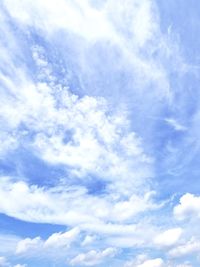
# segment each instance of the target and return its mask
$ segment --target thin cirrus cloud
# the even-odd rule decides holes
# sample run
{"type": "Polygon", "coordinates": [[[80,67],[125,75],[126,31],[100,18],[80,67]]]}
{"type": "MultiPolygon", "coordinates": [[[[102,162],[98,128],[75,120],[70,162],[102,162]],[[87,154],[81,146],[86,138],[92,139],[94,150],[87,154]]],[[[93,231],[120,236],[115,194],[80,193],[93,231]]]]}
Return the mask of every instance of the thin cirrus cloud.
{"type": "Polygon", "coordinates": [[[194,158],[198,153],[198,104],[195,96],[196,92],[189,88],[190,80],[198,81],[197,67],[186,61],[174,24],[166,28],[160,12],[164,6],[163,2],[150,0],[100,1],[96,0],[20,1],[4,0],[0,5],[0,52],[2,56],[0,64],[0,95],[1,99],[0,112],[0,167],[0,213],[28,223],[62,225],[65,230],[42,236],[33,236],[31,230],[28,237],[13,235],[1,240],[11,240],[12,246],[5,245],[1,263],[10,266],[19,266],[17,259],[28,259],[27,266],[85,266],[159,266],[198,266],[198,257],[191,258],[190,254],[198,253],[200,237],[196,225],[199,215],[198,196],[184,189],[187,185],[187,180],[183,177],[194,163],[194,177],[199,172],[194,158]],[[183,193],[178,204],[176,192],[180,189],[183,193]],[[187,227],[184,220],[192,216],[187,227]],[[190,148],[190,152],[182,153],[190,148]],[[183,178],[183,186],[179,186],[183,178]],[[172,183],[174,189],[169,188],[172,183]],[[137,256],[147,254],[143,257],[137,256]]]}

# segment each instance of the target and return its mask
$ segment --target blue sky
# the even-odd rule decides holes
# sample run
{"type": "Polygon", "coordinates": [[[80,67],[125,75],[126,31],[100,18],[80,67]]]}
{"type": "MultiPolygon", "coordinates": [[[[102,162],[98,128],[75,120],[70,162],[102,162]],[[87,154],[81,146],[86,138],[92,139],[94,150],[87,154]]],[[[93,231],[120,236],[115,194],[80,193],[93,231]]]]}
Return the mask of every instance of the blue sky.
{"type": "Polygon", "coordinates": [[[200,214],[199,166],[200,146],[199,136],[200,104],[199,100],[200,64],[199,48],[200,42],[200,3],[196,0],[187,1],[175,0],[48,0],[3,0],[0,4],[0,129],[0,267],[68,267],[72,266],[123,267],[200,267],[200,236],[199,232],[200,214]]]}

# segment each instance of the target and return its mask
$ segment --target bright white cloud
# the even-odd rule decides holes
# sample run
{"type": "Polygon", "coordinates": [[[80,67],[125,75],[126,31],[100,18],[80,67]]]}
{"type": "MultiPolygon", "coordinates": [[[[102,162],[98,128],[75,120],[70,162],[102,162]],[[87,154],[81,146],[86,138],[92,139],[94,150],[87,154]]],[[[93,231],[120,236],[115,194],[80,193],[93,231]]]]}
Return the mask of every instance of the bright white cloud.
{"type": "Polygon", "coordinates": [[[81,244],[82,246],[86,246],[91,244],[95,241],[96,237],[96,236],[87,235],[84,239],[81,244]]]}
{"type": "Polygon", "coordinates": [[[196,240],[194,239],[196,238],[192,238],[191,240],[174,248],[169,251],[169,255],[172,257],[176,258],[183,257],[187,255],[189,255],[200,251],[200,241],[196,240]]]}
{"type": "Polygon", "coordinates": [[[69,89],[58,84],[51,85],[51,83],[41,82],[35,84],[24,75],[26,74],[16,70],[21,80],[18,85],[12,85],[12,93],[16,98],[8,98],[8,96],[3,95],[4,100],[1,106],[1,117],[5,122],[1,137],[3,142],[5,140],[2,152],[4,154],[9,151],[20,147],[25,140],[27,146],[39,157],[51,165],[62,164],[69,168],[72,176],[83,178],[89,174],[97,176],[104,181],[111,182],[109,191],[110,190],[120,194],[131,195],[130,188],[134,188],[145,181],[146,178],[152,176],[152,159],[146,155],[142,147],[142,140],[134,132],[130,131],[130,126],[125,114],[113,114],[109,111],[107,103],[104,98],[96,98],[87,96],[79,98],[75,95],[70,93],[69,89]],[[20,125],[24,125],[25,130],[19,131],[20,125]],[[69,136],[68,142],[63,141],[69,136]],[[29,139],[32,132],[34,133],[31,139],[29,139]],[[56,108],[59,104],[60,108],[56,108]]]}
{"type": "Polygon", "coordinates": [[[78,228],[74,228],[67,232],[63,233],[56,233],[52,234],[46,241],[45,240],[44,247],[69,247],[72,242],[76,240],[80,232],[78,228]]]}
{"type": "Polygon", "coordinates": [[[187,193],[180,198],[180,204],[176,205],[174,209],[174,214],[176,218],[181,220],[182,219],[199,217],[200,215],[200,197],[196,196],[192,194],[187,193]]]}
{"type": "Polygon", "coordinates": [[[136,267],[164,267],[164,262],[161,258],[157,258],[155,259],[147,260],[141,264],[136,267]]]}
{"type": "MultiPolygon", "coordinates": [[[[159,204],[158,206],[150,202],[148,204],[149,198],[145,199],[136,197],[136,201],[132,202],[132,206],[130,206],[130,214],[127,209],[128,214],[124,217],[124,214],[120,219],[120,214],[118,210],[118,205],[123,205],[123,202],[119,201],[113,201],[108,197],[102,198],[86,194],[86,190],[82,187],[70,187],[64,188],[59,186],[52,189],[47,189],[34,186],[29,186],[24,182],[20,181],[14,182],[5,177],[1,177],[0,184],[0,211],[6,214],[26,221],[39,222],[54,223],[66,225],[79,225],[83,224],[87,225],[91,225],[90,228],[99,230],[104,223],[113,222],[126,221],[127,218],[131,218],[131,216],[140,212],[145,211],[145,209],[152,209],[159,208],[159,204]],[[143,204],[139,210],[137,206],[134,212],[135,207],[141,203],[145,203],[146,200],[147,202],[144,209],[143,204]],[[9,202],[3,201],[7,197],[9,198],[9,202]]],[[[118,231],[117,227],[114,231],[118,231]]],[[[126,201],[124,205],[127,205],[126,201]]],[[[114,229],[115,227],[110,230],[114,229]]]]}
{"type": "Polygon", "coordinates": [[[174,229],[170,229],[165,231],[161,233],[155,237],[154,242],[156,245],[163,246],[170,246],[176,244],[180,237],[182,233],[182,229],[180,228],[172,228],[174,229]]]}
{"type": "Polygon", "coordinates": [[[70,264],[73,266],[77,265],[80,266],[80,265],[85,266],[94,266],[101,263],[102,262],[106,259],[114,257],[116,255],[117,251],[115,248],[107,248],[107,249],[100,251],[98,251],[92,250],[84,254],[84,253],[78,255],[70,261],[70,264]]]}
{"type": "Polygon", "coordinates": [[[42,241],[40,237],[37,237],[33,239],[27,238],[22,240],[17,244],[16,251],[17,254],[26,253],[28,251],[34,251],[40,249],[42,245],[42,241]]]}
{"type": "Polygon", "coordinates": [[[19,241],[16,247],[16,249],[15,253],[17,254],[28,255],[32,254],[39,253],[39,252],[43,254],[48,251],[48,252],[53,250],[55,253],[56,249],[58,251],[64,251],[65,254],[69,248],[70,248],[71,244],[77,240],[78,240],[80,231],[76,228],[75,228],[63,233],[55,233],[51,235],[48,239],[44,240],[39,237],[33,238],[34,239],[29,238],[25,238],[25,239],[19,241]]]}
{"type": "Polygon", "coordinates": [[[23,23],[43,30],[50,34],[62,29],[78,34],[89,40],[108,39],[114,41],[114,42],[119,41],[119,34],[128,31],[133,35],[132,40],[139,44],[140,46],[144,45],[147,41],[153,38],[157,30],[157,19],[155,16],[155,8],[151,0],[144,0],[140,1],[136,0],[132,1],[129,0],[116,2],[112,0],[106,2],[101,9],[92,7],[89,1],[76,1],[78,2],[60,0],[56,5],[53,0],[40,2],[41,1],[17,1],[14,3],[9,0],[5,0],[4,3],[13,17],[23,23]],[[120,27],[125,27],[121,29],[120,27]]]}
{"type": "Polygon", "coordinates": [[[3,1],[13,17],[17,18],[20,22],[24,23],[30,26],[34,25],[35,27],[47,31],[45,32],[50,34],[58,30],[64,29],[70,32],[77,33],[90,40],[93,40],[97,38],[110,38],[110,37],[114,38],[113,31],[111,25],[107,21],[103,13],[95,9],[91,8],[87,1],[82,2],[78,0],[78,9],[76,3],[72,1],[67,1],[61,0],[56,4],[53,0],[47,1],[43,1],[42,3],[39,1],[31,2],[33,1],[19,1],[14,4],[9,0],[3,1]]]}
{"type": "Polygon", "coordinates": [[[142,257],[137,258],[135,261],[133,261],[128,262],[123,266],[126,267],[162,267],[167,266],[163,263],[165,262],[160,258],[150,259],[148,259],[141,261],[142,259],[142,257]]]}

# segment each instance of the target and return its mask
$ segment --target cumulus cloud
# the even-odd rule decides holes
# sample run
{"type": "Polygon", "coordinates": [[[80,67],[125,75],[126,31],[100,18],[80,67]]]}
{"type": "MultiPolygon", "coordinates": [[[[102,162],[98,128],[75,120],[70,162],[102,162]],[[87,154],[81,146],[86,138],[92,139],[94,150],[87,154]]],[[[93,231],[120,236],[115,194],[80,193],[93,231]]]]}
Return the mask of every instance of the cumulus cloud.
{"type": "Polygon", "coordinates": [[[73,242],[77,240],[80,231],[76,228],[74,228],[66,232],[62,233],[61,232],[52,234],[48,239],[44,240],[39,237],[33,238],[34,239],[28,238],[26,238],[19,241],[16,247],[16,254],[25,254],[36,253],[40,251],[42,253],[46,251],[51,250],[55,251],[56,249],[60,250],[64,249],[66,252],[66,249],[70,248],[70,246],[73,242]]]}
{"type": "Polygon", "coordinates": [[[155,258],[157,259],[148,260],[137,266],[138,267],[163,267],[164,265],[164,261],[160,258],[155,258]]]}
{"type": "Polygon", "coordinates": [[[174,207],[174,216],[178,219],[182,220],[183,219],[189,218],[198,217],[200,216],[200,197],[194,195],[189,193],[187,193],[180,198],[180,204],[174,207]]]}
{"type": "Polygon", "coordinates": [[[170,246],[176,244],[180,237],[182,233],[182,229],[180,228],[172,228],[174,229],[170,229],[165,231],[161,233],[155,237],[154,242],[156,245],[163,246],[170,246]]]}
{"type": "Polygon", "coordinates": [[[80,231],[78,228],[74,228],[67,232],[63,233],[56,233],[52,234],[46,241],[45,240],[44,247],[69,247],[72,242],[76,240],[78,235],[79,235],[80,231]]]}
{"type": "Polygon", "coordinates": [[[19,254],[24,253],[28,251],[32,251],[36,250],[40,248],[42,244],[42,241],[40,237],[37,237],[33,239],[29,238],[24,239],[20,241],[19,242],[17,245],[16,249],[16,253],[19,254]]]}
{"type": "Polygon", "coordinates": [[[176,247],[170,250],[169,253],[170,256],[176,258],[183,257],[187,255],[193,254],[200,251],[200,241],[196,240],[194,239],[196,238],[193,238],[187,242],[176,247]]]}
{"type": "Polygon", "coordinates": [[[45,188],[34,186],[30,186],[26,183],[22,181],[18,181],[14,182],[6,177],[1,177],[0,186],[0,211],[6,214],[26,221],[35,222],[39,222],[54,223],[66,225],[77,225],[81,224],[90,225],[94,229],[98,229],[98,225],[102,225],[106,223],[118,223],[120,221],[125,223],[127,218],[131,218],[131,216],[144,211],[147,209],[156,209],[160,207],[150,202],[148,197],[147,199],[136,197],[135,201],[133,201],[135,197],[132,197],[131,202],[121,201],[111,201],[110,196],[104,198],[88,195],[84,187],[67,187],[66,189],[61,186],[47,189],[45,188]],[[127,209],[128,214],[124,217],[124,215],[121,216],[118,210],[121,205],[129,205],[130,213],[127,209]],[[5,196],[9,197],[9,202],[4,202],[5,196]],[[141,201],[141,206],[139,209],[138,207],[141,201]],[[23,202],[25,198],[27,202],[23,202]]]}
{"type": "Polygon", "coordinates": [[[87,235],[84,239],[81,244],[82,246],[86,246],[91,244],[95,241],[96,237],[96,236],[87,235]]]}
{"type": "Polygon", "coordinates": [[[165,265],[164,266],[164,261],[160,258],[156,258],[154,259],[147,259],[141,262],[142,263],[137,262],[139,263],[133,262],[128,262],[123,266],[126,267],[164,267],[165,265]]]}
{"type": "Polygon", "coordinates": [[[105,260],[106,259],[114,257],[116,255],[117,251],[115,248],[111,248],[112,247],[108,248],[104,249],[106,250],[98,251],[92,250],[86,253],[83,253],[78,255],[70,261],[70,264],[73,266],[77,265],[80,266],[80,265],[87,266],[94,266],[99,264],[105,260]]]}

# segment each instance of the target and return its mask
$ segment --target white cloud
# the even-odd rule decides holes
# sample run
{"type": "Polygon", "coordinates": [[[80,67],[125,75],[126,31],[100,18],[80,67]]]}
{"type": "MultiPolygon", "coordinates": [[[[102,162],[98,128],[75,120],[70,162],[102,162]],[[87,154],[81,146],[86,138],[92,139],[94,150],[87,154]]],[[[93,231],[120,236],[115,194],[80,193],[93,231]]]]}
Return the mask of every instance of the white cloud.
{"type": "MultiPolygon", "coordinates": [[[[106,199],[93,198],[81,193],[88,200],[87,204],[95,202],[92,212],[98,219],[123,222],[130,220],[137,214],[153,207],[149,200],[145,200],[140,196],[146,193],[146,180],[153,175],[153,161],[145,152],[143,148],[143,141],[136,133],[131,130],[131,123],[127,119],[126,114],[120,115],[109,110],[109,104],[104,98],[85,96],[81,98],[71,93],[69,88],[63,87],[55,78],[50,64],[45,56],[44,49],[38,46],[32,46],[30,50],[37,66],[40,74],[36,82],[33,82],[24,69],[20,69],[13,65],[12,69],[18,78],[17,82],[2,74],[3,79],[14,97],[10,98],[7,94],[3,95],[1,111],[6,127],[4,134],[8,139],[7,149],[3,148],[4,152],[21,145],[27,147],[40,158],[50,164],[62,164],[67,167],[70,176],[87,180],[87,175],[98,176],[106,185],[106,199]],[[17,128],[23,124],[27,130],[21,131],[17,128]],[[63,141],[68,134],[70,137],[68,142],[63,141]],[[41,76],[46,79],[46,83],[41,81],[41,76]],[[34,133],[30,141],[29,133],[34,133]],[[137,195],[139,190],[141,195],[137,195]]],[[[133,47],[127,45],[126,38],[120,31],[111,11],[115,4],[118,19],[124,20],[124,12],[128,12],[127,26],[131,25],[132,41],[136,40],[137,46],[142,46],[153,37],[155,32],[159,31],[154,14],[154,8],[151,1],[126,1],[125,10],[123,1],[116,2],[110,1],[100,10],[92,8],[86,0],[83,4],[80,0],[77,5],[72,1],[65,1],[61,0],[56,4],[52,1],[20,1],[13,3],[9,0],[5,0],[4,4],[12,16],[20,21],[25,25],[33,26],[46,32],[47,28],[53,33],[60,29],[72,31],[88,40],[98,39],[103,40],[107,38],[117,45],[123,52],[123,61],[134,57],[130,67],[135,66],[139,73],[145,73],[148,81],[153,79],[158,80],[165,80],[165,73],[154,60],[145,61],[133,47]],[[101,31],[97,31],[99,25],[101,25],[101,31]],[[153,74],[158,77],[148,77],[153,74]]],[[[39,209],[45,215],[44,209],[53,210],[53,218],[43,218],[42,214],[37,220],[54,221],[56,216],[58,222],[70,223],[79,214],[80,221],[90,221],[91,217],[81,200],[77,211],[76,207],[61,219],[57,214],[55,205],[45,204],[49,197],[47,193],[42,197],[42,193],[36,194],[34,188],[30,195],[34,200],[32,206],[39,205],[36,196],[44,199],[39,209]]],[[[2,207],[8,214],[28,220],[35,220],[34,212],[31,216],[22,215],[22,210],[18,212],[17,206],[14,213],[12,207],[2,207]]],[[[11,58],[4,59],[7,63],[15,61],[11,58]]],[[[22,204],[21,209],[30,210],[22,204]]],[[[12,67],[8,63],[8,68],[12,67]]]]}
{"type": "Polygon", "coordinates": [[[194,195],[189,193],[187,193],[180,198],[180,204],[174,207],[174,216],[178,219],[182,220],[183,219],[190,218],[192,219],[200,216],[200,197],[194,195]]]}
{"type": "MultiPolygon", "coordinates": [[[[64,166],[67,170],[64,182],[60,185],[60,180],[55,181],[56,187],[46,188],[36,185],[26,177],[26,182],[21,181],[21,177],[10,178],[0,177],[0,212],[24,221],[67,225],[77,227],[66,233],[55,233],[46,240],[37,237],[32,239],[28,238],[18,241],[16,253],[21,255],[34,251],[68,248],[78,237],[81,230],[90,232],[80,244],[84,247],[94,241],[94,234],[100,234],[107,246],[129,247],[152,246],[151,241],[157,232],[150,222],[137,224],[137,220],[145,220],[138,215],[161,207],[154,203],[149,181],[154,174],[154,162],[145,149],[146,142],[133,130],[139,124],[137,117],[149,115],[160,111],[160,99],[171,100],[171,93],[165,64],[152,55],[162,53],[162,57],[168,58],[167,53],[172,53],[170,45],[160,31],[156,8],[152,0],[109,0],[99,8],[95,8],[87,1],[59,1],[3,0],[4,5],[13,20],[24,34],[30,35],[32,27],[50,46],[57,47],[56,42],[60,44],[57,52],[68,61],[68,45],[74,59],[68,64],[75,66],[72,70],[80,81],[80,97],[72,92],[66,80],[65,85],[55,77],[51,56],[40,46],[31,44],[28,49],[21,44],[3,18],[0,27],[4,34],[5,43],[9,44],[9,49],[5,46],[0,47],[3,65],[7,66],[8,73],[0,72],[0,77],[6,90],[2,90],[0,110],[1,116],[1,127],[0,140],[3,144],[0,149],[0,154],[3,158],[11,152],[25,148],[48,165],[64,166]],[[87,186],[92,176],[93,181],[100,179],[105,185],[103,194],[90,193],[87,186]],[[111,81],[124,75],[124,71],[128,73],[129,81],[124,85],[115,86],[111,81]],[[26,66],[26,55],[34,60],[36,71],[29,75],[29,62],[26,66]],[[119,93],[120,104],[117,109],[111,101],[105,99],[109,93],[114,98],[119,93]],[[102,57],[94,48],[105,45],[109,52],[102,57]],[[128,101],[137,106],[130,115],[126,113],[128,101]],[[117,54],[113,61],[110,49],[117,54]],[[105,92],[101,92],[101,81],[105,92]],[[109,62],[105,62],[102,58],[107,58],[109,62]],[[69,178],[72,185],[68,186],[69,178]],[[108,75],[103,77],[104,72],[108,75]],[[62,36],[59,41],[60,32],[62,36]]],[[[118,252],[113,247],[100,251],[96,249],[85,253],[81,253],[72,260],[70,264],[94,265],[100,263],[108,257],[112,257],[118,252]]],[[[176,243],[180,235],[180,230],[171,229],[155,237],[156,244],[169,246],[176,243]]],[[[155,267],[164,265],[161,259],[146,260],[139,263],[139,267],[151,266],[155,267]]],[[[176,120],[167,120],[177,130],[183,130],[176,120]]]]}
{"type": "Polygon", "coordinates": [[[108,248],[102,251],[98,251],[92,250],[84,254],[84,253],[78,255],[70,261],[70,264],[74,266],[75,265],[81,266],[79,265],[88,266],[94,266],[101,263],[102,262],[106,259],[114,257],[116,255],[117,251],[115,248],[108,248]]]}
{"type": "Polygon", "coordinates": [[[116,223],[120,221],[124,222],[133,215],[146,210],[147,209],[152,209],[159,208],[159,205],[151,204],[150,201],[148,205],[149,198],[145,199],[136,197],[131,199],[130,212],[127,210],[128,215],[120,217],[119,211],[115,209],[116,206],[123,205],[123,202],[117,200],[113,201],[109,196],[103,198],[86,194],[85,187],[67,187],[67,188],[60,186],[47,189],[33,185],[31,186],[22,181],[13,181],[5,177],[1,177],[0,184],[0,211],[10,216],[27,221],[53,223],[68,225],[79,225],[83,224],[92,226],[89,227],[93,229],[98,229],[98,226],[104,225],[103,228],[110,222],[116,223]],[[135,209],[135,205],[140,205],[140,201],[142,203],[141,208],[136,207],[136,212],[135,209]],[[9,198],[9,202],[3,201],[7,198],[9,198]],[[144,208],[142,204],[147,201],[144,208]],[[133,199],[138,200],[133,202],[133,199]],[[117,217],[119,213],[119,218],[117,217]]]}
{"type": "Polygon", "coordinates": [[[42,82],[34,83],[20,71],[16,70],[21,80],[18,85],[12,83],[12,94],[16,97],[12,98],[4,95],[1,107],[1,116],[5,122],[3,130],[0,136],[4,144],[2,151],[3,154],[19,147],[23,144],[32,149],[32,152],[49,164],[63,164],[71,170],[71,176],[84,178],[88,175],[98,175],[103,181],[112,182],[110,186],[110,190],[120,194],[131,195],[130,189],[136,187],[145,181],[147,177],[152,176],[152,159],[148,157],[142,147],[142,141],[135,133],[130,130],[130,126],[125,114],[113,114],[109,111],[107,102],[102,98],[96,98],[87,96],[80,98],[70,93],[69,89],[58,84],[54,84],[53,89],[51,83],[42,82]],[[23,124],[26,130],[22,131],[18,129],[23,124]],[[69,136],[68,142],[63,141],[68,134],[69,136]],[[34,133],[31,139],[30,133],[34,133]],[[59,104],[60,108],[56,108],[59,104]]]}
{"type": "Polygon", "coordinates": [[[16,251],[17,254],[26,253],[28,251],[32,251],[40,249],[42,245],[42,241],[40,237],[37,237],[33,239],[27,238],[22,240],[17,244],[16,251]]]}
{"type": "Polygon", "coordinates": [[[70,34],[75,38],[71,37],[76,47],[76,37],[83,44],[78,47],[78,52],[75,52],[81,56],[76,58],[80,72],[80,78],[85,80],[89,79],[93,80],[93,75],[98,76],[98,72],[94,68],[94,59],[90,59],[87,54],[88,44],[92,49],[95,42],[108,42],[119,50],[122,55],[119,66],[121,68],[131,69],[134,76],[134,84],[132,88],[136,86],[138,90],[148,89],[149,81],[155,84],[151,93],[157,98],[171,98],[170,88],[166,72],[161,63],[157,60],[153,58],[153,52],[162,50],[166,52],[166,56],[172,50],[166,39],[160,32],[159,25],[158,12],[153,1],[149,0],[119,1],[108,0],[102,9],[94,9],[88,1],[77,1],[76,5],[73,1],[59,0],[56,6],[53,0],[41,2],[37,0],[33,2],[29,1],[17,1],[13,4],[11,0],[4,0],[4,4],[11,16],[19,21],[23,26],[30,26],[35,27],[38,31],[42,31],[44,36],[51,41],[54,36],[60,31],[64,34],[70,34]],[[142,47],[149,56],[144,60],[143,54],[141,49],[142,47]]]}
{"type": "Polygon", "coordinates": [[[167,266],[163,263],[165,262],[160,258],[151,259],[147,259],[142,261],[142,258],[138,258],[134,261],[132,261],[125,263],[124,267],[162,267],[167,266]],[[138,262],[141,261],[140,263],[138,262]]]}
{"type": "Polygon", "coordinates": [[[166,118],[165,121],[177,131],[186,131],[187,129],[187,128],[178,122],[173,118],[166,118]]]}
{"type": "Polygon", "coordinates": [[[174,229],[170,229],[165,231],[161,233],[155,237],[154,242],[156,245],[163,246],[170,246],[176,244],[180,237],[182,233],[182,229],[180,228],[172,228],[174,229]]]}
{"type": "Polygon", "coordinates": [[[141,264],[136,267],[164,267],[164,262],[161,258],[157,258],[155,259],[147,260],[141,264]]]}
{"type": "Polygon", "coordinates": [[[64,233],[55,233],[50,236],[44,243],[44,247],[69,247],[72,242],[76,240],[80,232],[81,231],[77,228],[74,228],[64,233]]]}
{"type": "Polygon", "coordinates": [[[87,235],[84,239],[81,244],[82,246],[86,246],[91,244],[96,240],[96,236],[87,235]]]}
{"type": "Polygon", "coordinates": [[[132,41],[134,41],[141,46],[151,39],[158,29],[155,14],[155,8],[152,1],[148,0],[144,0],[140,1],[136,0],[132,1],[129,0],[116,2],[112,0],[106,2],[101,9],[93,8],[89,2],[90,1],[77,1],[76,5],[73,1],[59,0],[56,5],[53,0],[40,2],[38,0],[34,2],[28,1],[17,1],[14,3],[10,0],[5,0],[4,3],[11,15],[22,23],[44,30],[47,34],[52,34],[56,31],[63,29],[81,36],[91,41],[101,39],[108,39],[114,41],[119,41],[119,34],[128,31],[132,36],[132,41]],[[122,29],[119,27],[125,27],[122,29]],[[115,11],[113,15],[113,10],[115,11]]]}
{"type": "Polygon", "coordinates": [[[184,257],[184,256],[192,254],[200,251],[200,241],[196,240],[193,237],[192,239],[184,244],[182,244],[170,250],[169,253],[170,256],[175,258],[184,257]]]}
{"type": "Polygon", "coordinates": [[[30,26],[34,25],[35,27],[46,31],[46,33],[51,34],[58,30],[64,29],[77,34],[77,33],[86,38],[93,40],[97,38],[110,38],[111,35],[114,39],[113,31],[111,25],[107,21],[103,13],[95,9],[91,8],[87,1],[82,2],[78,0],[78,9],[77,4],[72,1],[59,0],[57,4],[52,0],[48,1],[43,1],[42,3],[39,1],[31,2],[33,1],[18,1],[13,4],[10,0],[3,1],[13,17],[17,19],[21,22],[30,26]]]}
{"type": "Polygon", "coordinates": [[[61,232],[52,234],[48,239],[44,240],[39,237],[33,238],[34,239],[29,238],[25,238],[25,239],[19,241],[16,247],[16,249],[15,253],[18,254],[27,254],[44,253],[48,251],[52,251],[52,249],[55,253],[55,250],[61,251],[62,249],[66,254],[66,250],[70,248],[71,244],[76,241],[79,237],[79,235],[80,231],[76,228],[74,228],[66,232],[62,233],[61,232]]]}

